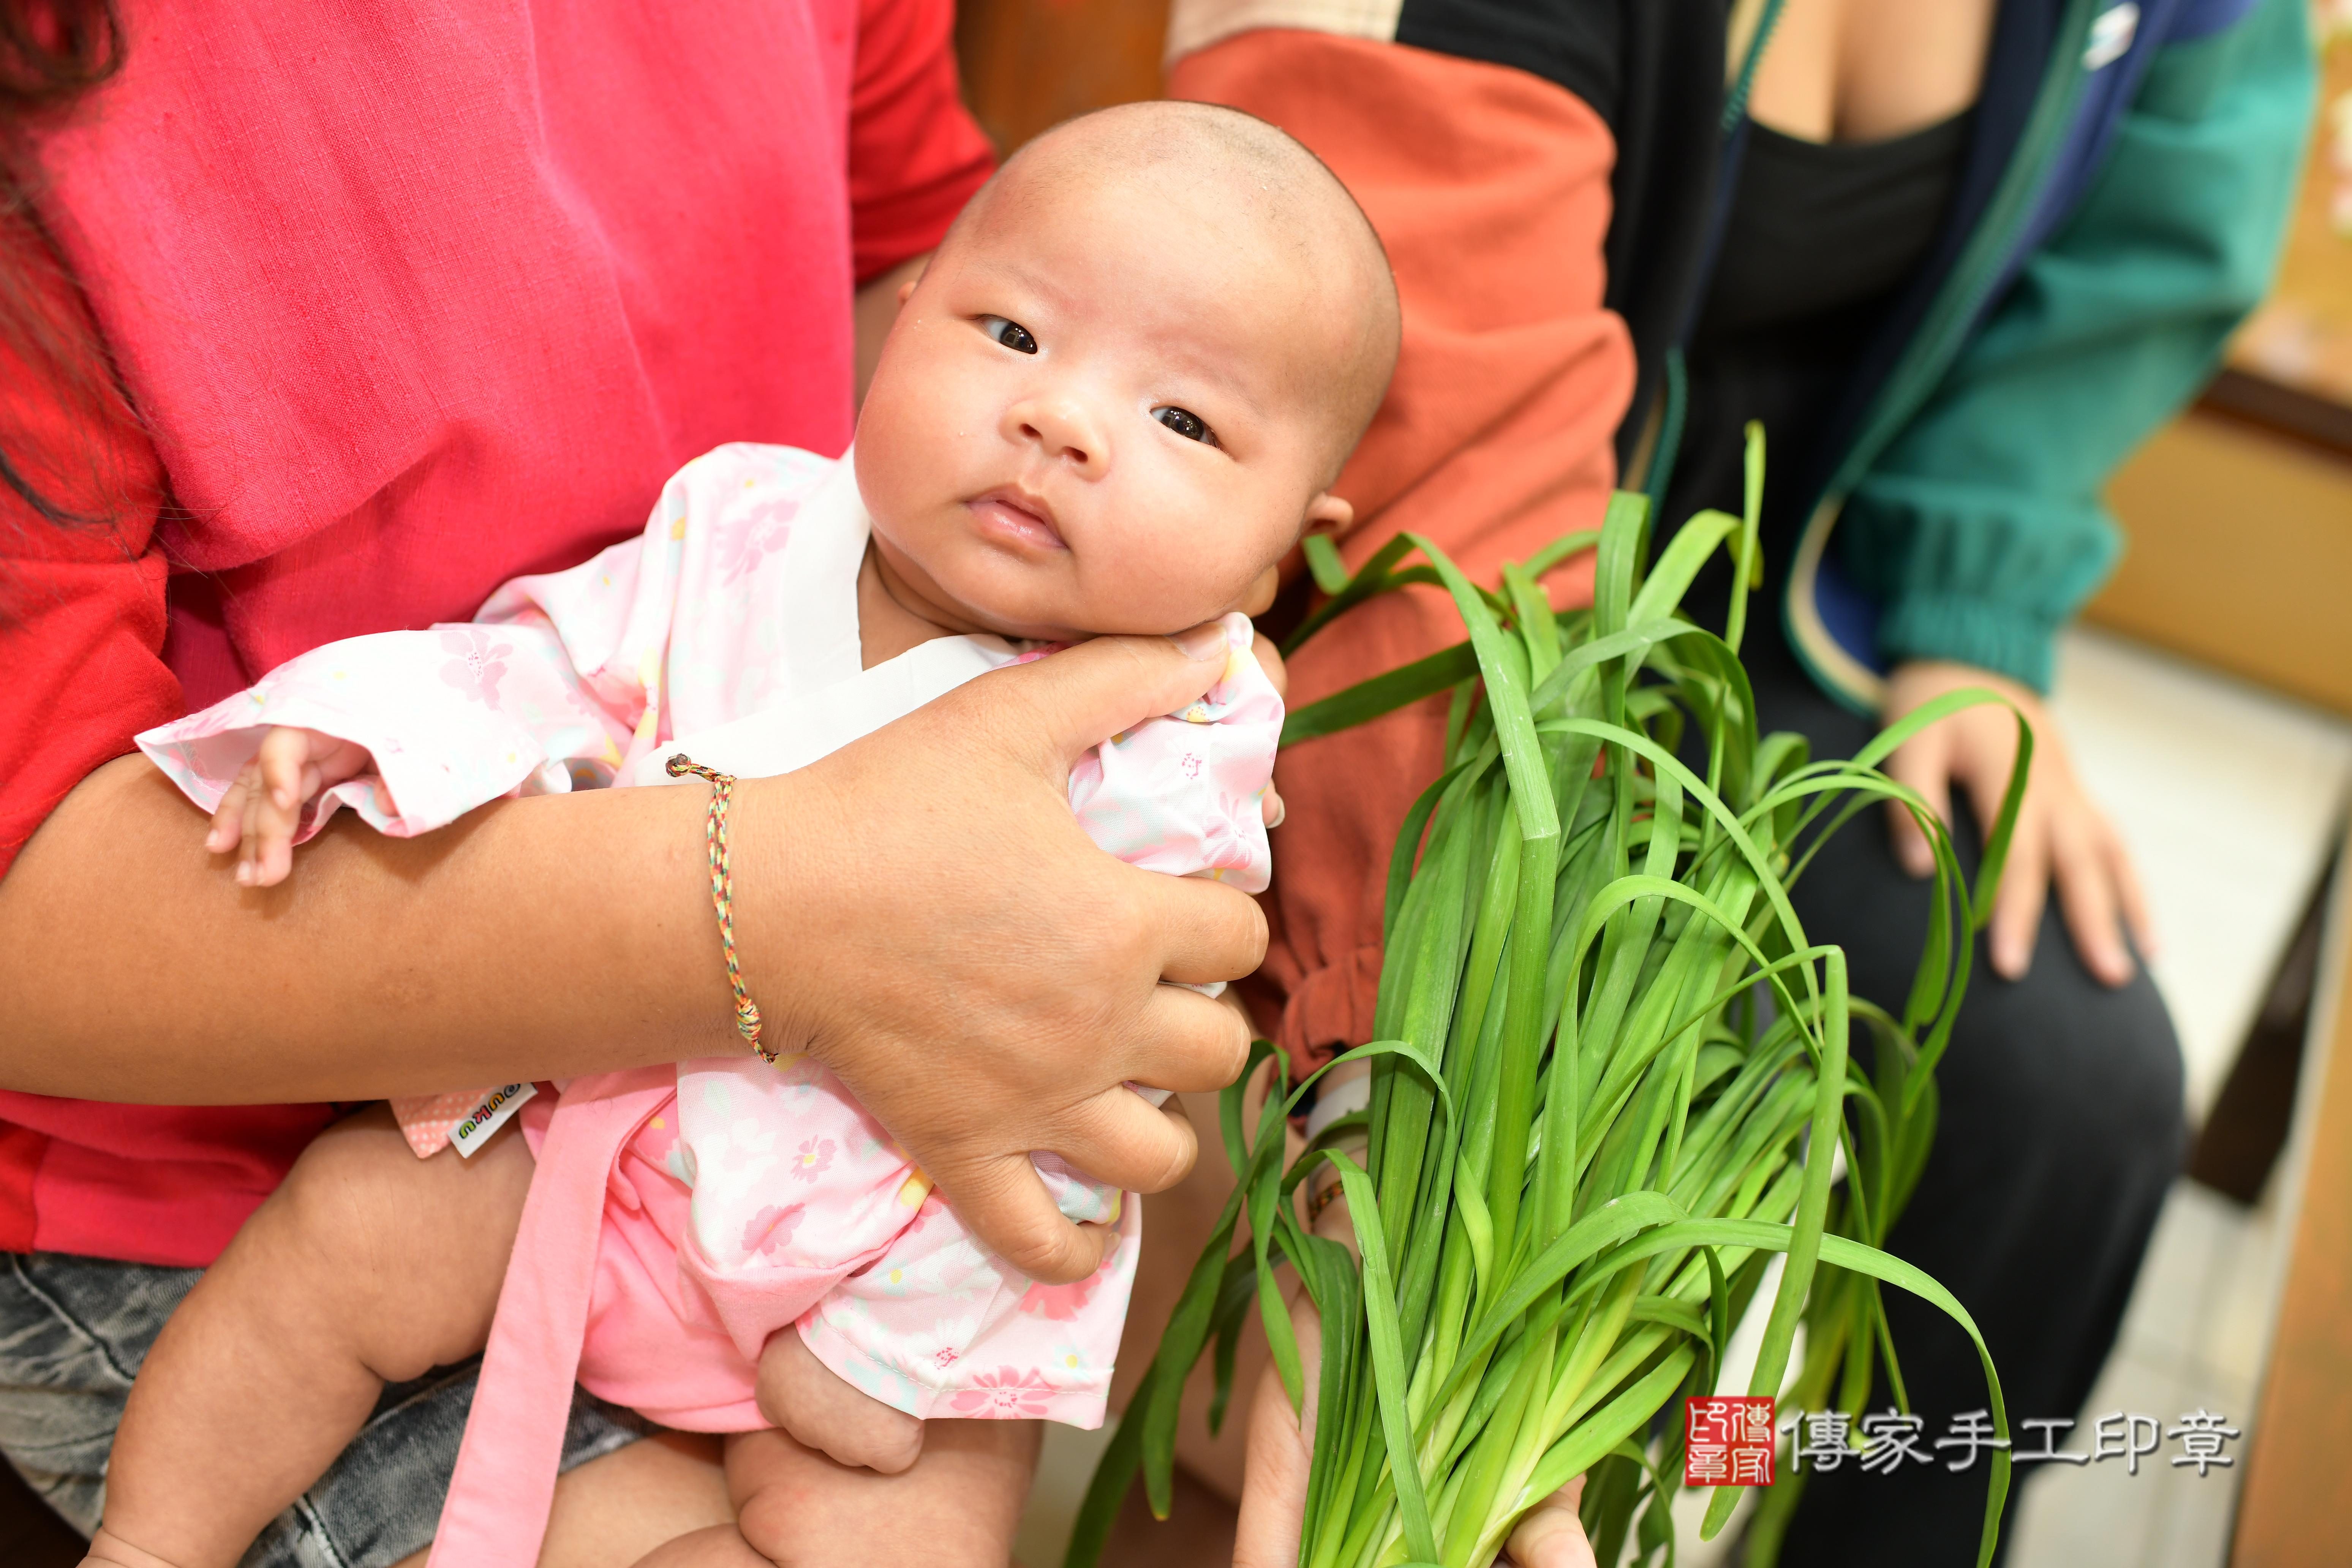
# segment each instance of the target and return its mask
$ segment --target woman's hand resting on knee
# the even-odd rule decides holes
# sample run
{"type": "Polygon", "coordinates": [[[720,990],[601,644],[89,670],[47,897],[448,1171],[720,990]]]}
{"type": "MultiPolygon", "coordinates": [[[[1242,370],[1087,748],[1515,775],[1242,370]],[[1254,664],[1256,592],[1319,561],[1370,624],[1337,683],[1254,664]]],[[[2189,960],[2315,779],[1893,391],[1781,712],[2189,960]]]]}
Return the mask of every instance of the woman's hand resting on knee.
{"type": "MultiPolygon", "coordinates": [[[[2053,882],[2069,934],[2086,968],[2109,987],[2123,985],[2136,967],[2125,931],[2142,955],[2155,952],[2155,933],[2138,874],[2126,846],[2080,780],[2058,724],[2038,695],[2016,681],[1976,667],[1944,661],[1916,661],[1899,665],[1889,679],[1882,721],[1888,724],[1942,695],[1969,687],[1986,687],[2009,700],[2032,728],[2034,747],[2030,776],[1989,930],[1990,960],[1997,973],[2013,981],[2028,972],[2046,899],[2053,882]]],[[[1891,777],[1916,789],[1948,823],[1954,783],[1966,790],[1979,826],[1989,831],[2000,810],[2017,748],[2016,718],[2004,708],[1988,704],[1966,710],[1928,727],[1896,751],[1886,766],[1891,777]]],[[[1928,840],[1905,809],[1890,805],[1890,823],[1897,860],[1915,877],[1926,878],[1934,868],[1928,840]]]]}

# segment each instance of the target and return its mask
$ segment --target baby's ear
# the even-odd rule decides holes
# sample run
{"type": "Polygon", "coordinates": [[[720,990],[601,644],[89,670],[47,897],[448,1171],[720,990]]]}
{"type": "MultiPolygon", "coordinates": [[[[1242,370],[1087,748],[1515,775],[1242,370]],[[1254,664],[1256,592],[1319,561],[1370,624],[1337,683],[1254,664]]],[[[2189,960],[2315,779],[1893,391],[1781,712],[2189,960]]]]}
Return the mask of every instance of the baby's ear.
{"type": "Polygon", "coordinates": [[[1308,502],[1305,514],[1303,532],[1324,531],[1343,537],[1354,526],[1355,515],[1351,503],[1331,492],[1324,491],[1318,494],[1308,502]]]}
{"type": "Polygon", "coordinates": [[[903,308],[927,271],[932,258],[929,253],[921,258],[912,273],[901,283],[897,290],[897,303],[903,308]]]}

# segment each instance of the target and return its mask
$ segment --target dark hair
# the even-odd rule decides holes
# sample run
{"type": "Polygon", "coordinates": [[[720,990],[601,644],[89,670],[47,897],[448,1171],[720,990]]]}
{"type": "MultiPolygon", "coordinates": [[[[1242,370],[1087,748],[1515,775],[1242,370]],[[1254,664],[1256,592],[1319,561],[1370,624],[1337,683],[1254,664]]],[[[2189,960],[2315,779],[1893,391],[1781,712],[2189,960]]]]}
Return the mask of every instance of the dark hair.
{"type": "MultiPolygon", "coordinates": [[[[72,273],[36,205],[42,186],[36,140],[122,67],[126,38],[116,0],[0,0],[0,341],[87,429],[136,428],[138,423],[83,306],[72,273]]],[[[105,499],[121,499],[119,477],[101,471],[102,441],[84,442],[82,450],[33,450],[25,432],[0,427],[0,482],[49,522],[67,525],[106,523],[105,499]],[[90,466],[93,483],[71,487],[101,499],[97,514],[67,507],[60,486],[76,465],[90,466]]]]}

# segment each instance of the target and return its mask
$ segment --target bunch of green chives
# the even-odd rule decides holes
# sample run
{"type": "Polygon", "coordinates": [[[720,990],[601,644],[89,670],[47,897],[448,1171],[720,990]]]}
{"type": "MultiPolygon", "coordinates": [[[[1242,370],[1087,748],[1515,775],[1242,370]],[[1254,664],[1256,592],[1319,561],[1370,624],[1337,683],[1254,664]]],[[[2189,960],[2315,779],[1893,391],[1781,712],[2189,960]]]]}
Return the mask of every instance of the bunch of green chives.
{"type": "MultiPolygon", "coordinates": [[[[1176,1420],[1184,1375],[1214,1339],[1213,1428],[1226,1410],[1239,1332],[1255,1300],[1295,1408],[1307,1375],[1274,1272],[1286,1260],[1319,1310],[1324,1338],[1300,1568],[1485,1567],[1533,1503],[1585,1472],[1583,1515],[1601,1563],[1671,1554],[1683,1436],[1679,1396],[1714,1393],[1728,1338],[1776,1253],[1786,1257],[1748,1393],[1780,1394],[1801,1316],[1809,1327],[1797,1406],[1862,1411],[1876,1365],[1908,1408],[1877,1291],[1889,1281],[1936,1303],[1985,1347],[1962,1307],[1935,1281],[1877,1247],[1916,1180],[1934,1131],[1933,1066],[1948,1040],[2022,793],[2032,742],[2021,719],[2019,759],[1972,891],[1936,814],[1875,766],[1911,733],[1992,693],[1954,693],[1909,715],[1851,761],[1812,763],[1800,736],[1760,736],[1738,649],[1757,557],[1762,437],[1750,426],[1745,518],[1701,511],[1648,563],[1647,503],[1620,493],[1599,532],[1564,539],[1486,591],[1417,535],[1399,538],[1349,577],[1326,541],[1310,541],[1309,562],[1328,599],[1290,647],[1371,595],[1413,582],[1443,586],[1467,624],[1465,643],[1292,713],[1284,741],[1297,744],[1453,688],[1447,766],[1408,815],[1390,868],[1379,1001],[1369,1110],[1340,1119],[1286,1165],[1286,1112],[1298,1102],[1281,1071],[1254,1138],[1244,1136],[1241,1083],[1225,1091],[1220,1120],[1237,1185],[1088,1491],[1067,1567],[1091,1565],[1139,1463],[1156,1514],[1168,1513],[1176,1420]],[[1787,894],[1820,837],[1883,799],[1901,802],[1929,835],[1937,867],[1928,942],[1899,1014],[1849,996],[1843,951],[1808,942],[1787,894]],[[1361,1257],[1301,1226],[1295,1190],[1320,1163],[1337,1166],[1361,1257]],[[1676,614],[1706,559],[1729,548],[1735,584],[1724,637],[1676,614]],[[1570,552],[1598,546],[1592,609],[1556,616],[1537,579],[1570,552]],[[1848,1043],[1856,1018],[1871,1032],[1870,1073],[1853,1069],[1848,1043]],[[1704,775],[1681,760],[1704,738],[1704,775]]],[[[1783,1476],[1750,1533],[1751,1560],[1771,1557],[1798,1479],[1783,1476]]],[[[1994,1454],[1979,1562],[1990,1559],[2009,1474],[2006,1449],[1994,1454]]],[[[1737,1497],[1727,1487],[1713,1497],[1702,1533],[1718,1531],[1737,1497]]],[[[1990,1356],[1983,1361],[1996,1431],[2009,1432],[1990,1356]]]]}

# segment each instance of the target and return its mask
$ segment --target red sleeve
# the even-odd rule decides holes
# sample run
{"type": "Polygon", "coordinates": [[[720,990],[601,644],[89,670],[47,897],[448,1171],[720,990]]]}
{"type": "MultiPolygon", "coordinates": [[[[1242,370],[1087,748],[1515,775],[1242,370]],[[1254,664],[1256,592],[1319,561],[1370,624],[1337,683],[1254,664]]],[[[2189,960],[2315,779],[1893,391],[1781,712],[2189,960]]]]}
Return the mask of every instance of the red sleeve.
{"type": "Polygon", "coordinates": [[[992,147],[961,101],[953,44],[953,0],[862,0],[851,103],[849,139],[849,174],[855,276],[859,284],[936,247],[957,214],[995,165],[992,147]]]}
{"type": "MultiPolygon", "coordinates": [[[[0,482],[0,874],[58,803],[98,765],[131,751],[134,734],[182,712],[180,683],[163,662],[167,567],[155,531],[162,475],[152,443],[126,420],[111,421],[56,391],[56,378],[30,366],[0,333],[0,453],[8,462],[0,482]],[[58,510],[89,521],[59,521],[41,514],[18,490],[20,482],[58,510]]],[[[79,300],[60,282],[60,315],[85,323],[79,300]]]]}

